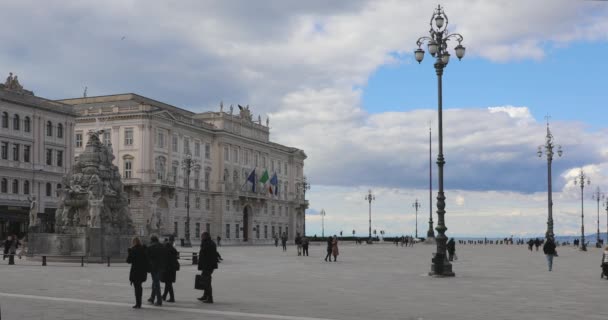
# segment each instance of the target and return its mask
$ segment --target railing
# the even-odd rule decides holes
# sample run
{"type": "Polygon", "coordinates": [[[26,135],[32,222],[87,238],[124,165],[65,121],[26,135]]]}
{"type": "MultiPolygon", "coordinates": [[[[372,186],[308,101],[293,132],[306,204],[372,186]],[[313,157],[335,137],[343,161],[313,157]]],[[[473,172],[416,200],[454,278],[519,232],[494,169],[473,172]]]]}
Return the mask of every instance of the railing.
{"type": "MultiPolygon", "coordinates": [[[[47,258],[80,258],[80,264],[83,268],[85,264],[85,258],[88,265],[89,263],[89,256],[76,256],[54,255],[38,255],[38,257],[41,257],[41,266],[47,266],[47,258]]],[[[192,265],[198,265],[198,253],[192,252],[192,257],[181,257],[178,250],[178,259],[181,260],[192,261],[192,265]]],[[[5,259],[8,257],[10,264],[11,256],[14,264],[14,258],[18,256],[20,260],[23,255],[19,254],[3,254],[3,258],[5,259]]],[[[108,256],[103,260],[107,265],[107,267],[110,267],[112,258],[108,256]]],[[[35,257],[34,255],[27,257],[35,257]]]]}

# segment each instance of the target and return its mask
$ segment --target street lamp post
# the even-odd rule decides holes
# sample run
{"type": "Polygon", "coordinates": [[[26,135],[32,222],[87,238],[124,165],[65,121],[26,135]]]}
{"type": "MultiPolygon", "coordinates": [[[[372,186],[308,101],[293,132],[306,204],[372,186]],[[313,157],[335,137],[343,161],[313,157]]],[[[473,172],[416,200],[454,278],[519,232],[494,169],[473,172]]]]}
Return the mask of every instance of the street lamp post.
{"type": "Polygon", "coordinates": [[[182,167],[185,171],[186,179],[186,186],[187,190],[186,203],[187,214],[186,219],[186,226],[184,243],[183,247],[191,247],[190,234],[190,217],[189,213],[190,209],[190,174],[192,169],[198,168],[198,164],[196,164],[196,160],[194,160],[190,154],[187,154],[185,159],[182,162],[182,167]]]}
{"type": "Polygon", "coordinates": [[[416,240],[418,237],[418,222],[417,220],[418,210],[421,206],[421,205],[416,198],[415,203],[411,204],[413,205],[411,206],[415,208],[415,221],[416,225],[415,230],[415,234],[416,240]]]}
{"type": "Polygon", "coordinates": [[[549,128],[548,115],[547,118],[547,129],[545,145],[543,146],[539,146],[537,151],[538,157],[542,157],[543,153],[542,149],[545,148],[545,154],[547,158],[547,163],[548,191],[548,212],[546,237],[547,241],[548,239],[554,240],[554,236],[553,227],[554,225],[553,220],[552,209],[553,205],[552,198],[552,174],[551,167],[554,154],[553,149],[557,146],[557,153],[560,158],[563,152],[560,145],[555,146],[554,139],[549,128]]]}
{"type": "Polygon", "coordinates": [[[366,199],[369,203],[369,236],[368,243],[371,244],[372,242],[372,237],[371,232],[372,234],[371,223],[371,207],[372,201],[376,200],[375,199],[375,195],[372,194],[372,190],[370,189],[369,188],[368,195],[365,196],[365,201],[366,199]]]}
{"type": "Polygon", "coordinates": [[[320,213],[320,214],[322,218],[322,238],[324,238],[324,218],[326,215],[326,213],[324,209],[322,209],[320,213]]]}
{"type": "Polygon", "coordinates": [[[427,232],[427,244],[430,241],[434,241],[435,235],[433,228],[433,224],[432,209],[433,205],[432,200],[432,141],[431,128],[429,123],[429,228],[427,232]]]}
{"type": "Polygon", "coordinates": [[[584,200],[583,193],[585,182],[586,181],[588,186],[589,184],[590,186],[590,180],[586,174],[584,172],[582,168],[581,169],[579,175],[576,177],[574,181],[575,185],[579,184],[580,182],[581,194],[581,239],[580,250],[582,251],[586,251],[585,239],[584,228],[584,204],[583,206],[584,200]]]}
{"type": "Polygon", "coordinates": [[[600,245],[601,236],[600,238],[600,214],[599,216],[600,208],[600,201],[604,199],[605,197],[598,186],[596,190],[592,196],[592,199],[597,201],[597,230],[596,247],[598,248],[602,247],[600,245]]]}
{"type": "Polygon", "coordinates": [[[415,58],[419,63],[423,60],[425,51],[420,47],[425,43],[428,43],[428,48],[431,55],[436,58],[434,65],[438,80],[438,147],[439,151],[437,159],[438,171],[438,182],[437,211],[438,219],[436,229],[438,233],[436,238],[437,250],[433,259],[430,275],[441,277],[455,276],[452,270],[452,266],[447,259],[446,254],[446,248],[447,236],[444,234],[447,229],[444,218],[445,212],[444,178],[443,169],[445,162],[443,151],[442,86],[442,77],[444,68],[448,65],[450,56],[448,49],[448,41],[453,39],[457,41],[458,45],[454,48],[456,56],[459,60],[465,55],[465,48],[461,43],[463,39],[462,35],[456,33],[450,34],[447,29],[448,23],[448,18],[440,4],[434,11],[430,21],[430,36],[423,36],[416,41],[419,48],[415,51],[415,58]]]}
{"type": "Polygon", "coordinates": [[[607,221],[606,238],[606,242],[608,245],[608,200],[607,198],[604,202],[604,206],[606,211],[607,221]]]}

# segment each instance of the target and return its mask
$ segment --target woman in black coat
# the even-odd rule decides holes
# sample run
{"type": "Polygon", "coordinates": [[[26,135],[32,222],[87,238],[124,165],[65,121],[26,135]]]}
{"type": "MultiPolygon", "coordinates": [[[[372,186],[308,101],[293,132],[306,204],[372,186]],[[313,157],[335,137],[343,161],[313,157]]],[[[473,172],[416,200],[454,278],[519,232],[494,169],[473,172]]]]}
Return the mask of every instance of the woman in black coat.
{"type": "Polygon", "coordinates": [[[217,250],[216,245],[210,237],[209,232],[203,232],[201,239],[201,246],[199,254],[198,266],[198,270],[202,271],[202,276],[206,282],[206,287],[204,290],[204,295],[197,299],[207,303],[213,303],[213,299],[211,281],[211,276],[214,270],[218,268],[218,254],[217,250]]]}
{"type": "Polygon", "coordinates": [[[164,292],[162,298],[164,301],[171,302],[175,302],[174,295],[173,284],[176,280],[176,273],[179,268],[178,253],[173,245],[174,241],[174,237],[170,237],[170,239],[164,243],[167,249],[167,256],[168,260],[164,271],[161,276],[161,281],[165,283],[164,292]],[[167,300],[167,295],[169,295],[171,299],[167,300]]]}
{"type": "Polygon", "coordinates": [[[141,308],[143,291],[142,287],[142,283],[146,281],[149,267],[148,259],[146,253],[146,248],[141,243],[140,238],[134,237],[132,244],[133,246],[128,251],[127,263],[131,264],[129,279],[135,290],[136,304],[132,307],[137,309],[141,308]]]}

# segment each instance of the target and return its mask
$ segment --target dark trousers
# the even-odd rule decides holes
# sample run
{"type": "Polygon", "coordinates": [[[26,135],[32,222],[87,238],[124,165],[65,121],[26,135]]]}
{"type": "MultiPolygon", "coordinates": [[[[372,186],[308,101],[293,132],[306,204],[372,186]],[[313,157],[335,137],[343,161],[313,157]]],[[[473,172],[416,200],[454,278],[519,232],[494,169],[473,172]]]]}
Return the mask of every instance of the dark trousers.
{"type": "Polygon", "coordinates": [[[327,261],[328,257],[330,262],[331,260],[331,256],[332,252],[331,250],[327,250],[327,254],[325,258],[325,261],[327,261]]]}
{"type": "Polygon", "coordinates": [[[165,282],[164,292],[162,298],[163,296],[163,300],[166,300],[168,294],[170,296],[169,300],[172,301],[174,300],[174,292],[172,282],[168,281],[169,282],[165,282]]]}
{"type": "Polygon", "coordinates": [[[212,269],[210,270],[204,270],[202,271],[202,275],[203,277],[207,277],[209,279],[207,288],[205,288],[203,296],[204,297],[211,300],[213,299],[212,288],[212,274],[214,270],[212,269]]]}
{"type": "Polygon", "coordinates": [[[135,293],[136,302],[136,306],[141,306],[142,302],[142,297],[143,293],[142,282],[133,282],[133,285],[135,293]]]}
{"type": "Polygon", "coordinates": [[[448,259],[449,261],[453,261],[454,253],[455,252],[449,252],[448,250],[448,259]]]}
{"type": "Polygon", "coordinates": [[[284,242],[282,243],[283,251],[285,251],[287,250],[286,242],[284,242]]]}
{"type": "Polygon", "coordinates": [[[153,271],[152,273],[151,271],[152,283],[152,290],[150,299],[153,304],[156,298],[156,304],[162,304],[161,295],[160,282],[160,278],[161,272],[157,271],[153,271]]]}
{"type": "Polygon", "coordinates": [[[13,265],[15,264],[14,260],[15,256],[15,254],[9,254],[8,259],[9,257],[9,261],[8,263],[9,265],[13,265]]]}
{"type": "Polygon", "coordinates": [[[309,256],[308,249],[308,245],[304,245],[303,247],[303,251],[302,255],[309,256]]]}

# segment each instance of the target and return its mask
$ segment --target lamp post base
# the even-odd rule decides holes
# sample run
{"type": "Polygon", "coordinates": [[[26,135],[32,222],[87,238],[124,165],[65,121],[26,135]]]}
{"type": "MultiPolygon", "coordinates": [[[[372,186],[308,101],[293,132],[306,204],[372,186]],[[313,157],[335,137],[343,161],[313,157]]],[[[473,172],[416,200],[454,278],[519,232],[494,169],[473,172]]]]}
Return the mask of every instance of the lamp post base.
{"type": "Polygon", "coordinates": [[[436,244],[436,239],[433,237],[427,237],[425,241],[424,240],[424,244],[426,244],[431,245],[436,244]]]}
{"type": "Polygon", "coordinates": [[[429,276],[436,277],[454,277],[455,273],[452,270],[452,263],[451,265],[444,254],[435,253],[433,259],[432,258],[431,272],[429,272],[429,276]]]}
{"type": "Polygon", "coordinates": [[[190,239],[184,239],[184,241],[182,247],[186,247],[188,248],[192,247],[192,245],[190,241],[190,239]]]}

